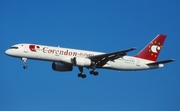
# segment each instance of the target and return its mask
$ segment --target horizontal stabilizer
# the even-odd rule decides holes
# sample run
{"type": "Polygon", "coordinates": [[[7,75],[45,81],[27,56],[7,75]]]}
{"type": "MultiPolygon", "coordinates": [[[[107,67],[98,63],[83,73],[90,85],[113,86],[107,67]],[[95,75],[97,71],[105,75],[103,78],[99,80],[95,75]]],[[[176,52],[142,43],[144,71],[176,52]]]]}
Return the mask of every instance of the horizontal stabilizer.
{"type": "Polygon", "coordinates": [[[171,60],[158,61],[158,62],[149,63],[146,65],[156,65],[163,64],[175,61],[174,59],[169,59],[171,60]]]}

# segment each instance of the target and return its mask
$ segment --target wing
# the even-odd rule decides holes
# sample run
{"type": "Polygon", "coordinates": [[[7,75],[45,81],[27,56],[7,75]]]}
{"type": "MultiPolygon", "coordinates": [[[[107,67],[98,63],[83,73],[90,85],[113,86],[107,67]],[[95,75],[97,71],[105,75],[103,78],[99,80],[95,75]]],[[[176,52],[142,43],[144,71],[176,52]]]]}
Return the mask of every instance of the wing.
{"type": "Polygon", "coordinates": [[[98,67],[102,67],[104,65],[110,60],[112,61],[121,57],[125,56],[127,52],[137,49],[133,47],[133,48],[128,49],[120,51],[118,51],[110,53],[103,54],[87,57],[90,59],[95,62],[96,62],[96,66],[98,67]]]}

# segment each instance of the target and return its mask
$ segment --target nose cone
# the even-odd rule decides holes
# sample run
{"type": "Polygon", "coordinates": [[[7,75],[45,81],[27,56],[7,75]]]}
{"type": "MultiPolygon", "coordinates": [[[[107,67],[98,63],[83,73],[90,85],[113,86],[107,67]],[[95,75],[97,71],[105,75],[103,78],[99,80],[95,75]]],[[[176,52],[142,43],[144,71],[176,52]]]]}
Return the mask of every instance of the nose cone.
{"type": "Polygon", "coordinates": [[[9,49],[5,51],[6,56],[7,55],[11,55],[11,51],[9,49]]]}

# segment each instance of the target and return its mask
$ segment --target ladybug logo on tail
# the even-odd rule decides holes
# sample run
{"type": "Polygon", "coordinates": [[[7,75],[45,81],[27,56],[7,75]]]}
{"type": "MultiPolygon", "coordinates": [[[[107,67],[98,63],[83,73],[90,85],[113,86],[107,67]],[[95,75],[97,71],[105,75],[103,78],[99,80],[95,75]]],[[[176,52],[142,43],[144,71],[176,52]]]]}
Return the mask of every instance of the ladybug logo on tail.
{"type": "Polygon", "coordinates": [[[159,41],[157,44],[157,41],[154,41],[154,44],[153,41],[149,47],[149,52],[151,52],[151,56],[155,56],[153,57],[157,58],[160,51],[162,47],[161,43],[159,41]]]}
{"type": "Polygon", "coordinates": [[[152,46],[151,47],[151,51],[155,53],[159,53],[157,52],[162,48],[160,46],[154,45],[152,46]]]}

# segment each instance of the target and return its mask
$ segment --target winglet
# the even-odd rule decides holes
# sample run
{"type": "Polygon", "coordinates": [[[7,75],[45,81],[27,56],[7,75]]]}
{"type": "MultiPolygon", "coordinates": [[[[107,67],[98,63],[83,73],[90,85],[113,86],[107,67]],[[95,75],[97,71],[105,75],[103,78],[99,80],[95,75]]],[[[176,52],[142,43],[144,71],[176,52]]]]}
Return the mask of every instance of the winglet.
{"type": "Polygon", "coordinates": [[[137,48],[136,47],[132,47],[131,50],[136,50],[137,48]]]}
{"type": "Polygon", "coordinates": [[[125,50],[120,51],[122,52],[126,52],[124,53],[131,51],[138,49],[136,47],[132,47],[132,48],[125,50]]]}

